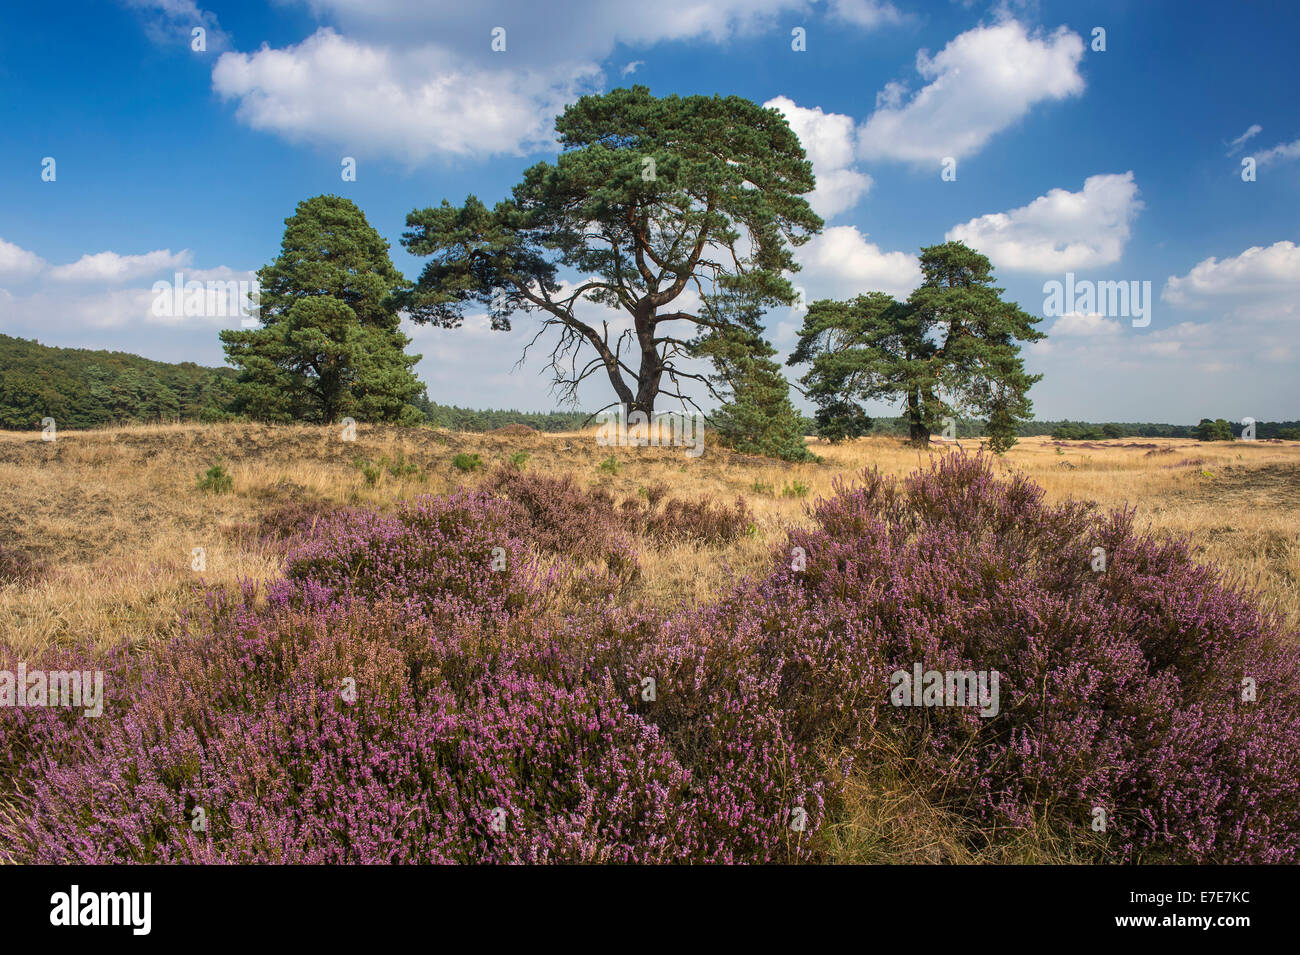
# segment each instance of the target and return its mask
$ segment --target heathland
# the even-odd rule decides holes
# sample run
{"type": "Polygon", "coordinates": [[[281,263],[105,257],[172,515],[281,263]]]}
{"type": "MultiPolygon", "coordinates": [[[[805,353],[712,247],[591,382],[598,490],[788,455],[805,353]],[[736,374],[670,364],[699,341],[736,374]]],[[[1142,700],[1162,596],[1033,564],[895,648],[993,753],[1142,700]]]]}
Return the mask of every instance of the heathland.
{"type": "Polygon", "coordinates": [[[1026,438],[1000,459],[937,443],[924,452],[887,436],[811,446],[821,461],[787,465],[710,446],[696,459],[675,448],[600,447],[593,431],[546,434],[515,426],[484,434],[361,425],[349,442],[340,428],[229,423],[0,435],[0,644],[8,660],[109,660],[109,714],[93,728],[18,714],[0,761],[38,781],[0,795],[0,819],[15,859],[602,860],[1061,861],[1294,859],[1296,848],[1294,653],[1300,609],[1300,444],[1161,439],[1073,442],[1026,438]],[[1001,720],[898,714],[875,699],[877,670],[919,656],[1005,669],[1001,720]],[[360,710],[326,704],[299,684],[338,678],[362,684],[360,710]],[[1212,705],[1215,694],[1234,695],[1244,673],[1259,680],[1267,710],[1212,705]],[[395,695],[397,710],[366,708],[366,686],[395,695]],[[1054,698],[1052,686],[1083,668],[1093,681],[1054,698]],[[1111,549],[1107,575],[1087,568],[1097,539],[1111,549]],[[392,745],[414,747],[398,768],[374,755],[392,745]],[[1014,682],[1039,665],[1041,702],[1014,682]],[[112,701],[114,681],[140,687],[136,701],[112,701]],[[200,806],[214,828],[200,835],[187,823],[200,806]],[[507,575],[476,570],[478,560],[511,562],[507,575]],[[1111,814],[1110,830],[1096,831],[1097,803],[1111,814]]]}

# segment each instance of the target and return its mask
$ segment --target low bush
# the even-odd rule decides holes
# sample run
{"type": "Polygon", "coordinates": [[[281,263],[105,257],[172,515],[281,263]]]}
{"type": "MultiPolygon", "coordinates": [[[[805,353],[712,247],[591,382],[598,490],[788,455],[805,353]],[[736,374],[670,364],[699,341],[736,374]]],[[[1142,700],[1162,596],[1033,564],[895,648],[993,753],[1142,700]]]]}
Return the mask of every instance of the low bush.
{"type": "Polygon", "coordinates": [[[467,453],[461,452],[454,455],[451,461],[453,467],[463,472],[472,472],[482,470],[485,466],[479,454],[475,453],[467,453]]]}
{"type": "MultiPolygon", "coordinates": [[[[1047,504],[1041,490],[1022,478],[996,479],[986,460],[953,453],[901,482],[872,472],[811,507],[811,519],[774,552],[772,572],[736,585],[713,603],[664,615],[598,600],[561,614],[545,599],[557,578],[673,507],[662,488],[647,488],[643,504],[504,467],[476,491],[404,502],[389,514],[354,508],[314,522],[289,539],[284,577],[265,592],[214,590],[185,633],[150,653],[53,648],[28,667],[104,670],[106,703],[102,718],[59,707],[0,707],[0,858],[18,862],[795,862],[819,858],[818,833],[858,766],[884,759],[938,810],[990,845],[1046,826],[1100,862],[1300,862],[1300,654],[1294,642],[1178,542],[1157,541],[1136,530],[1131,512],[1101,513],[1082,503],[1047,504]],[[891,674],[924,670],[999,672],[999,707],[986,718],[974,706],[894,706],[891,674]],[[550,550],[554,566],[534,564],[534,550],[550,550]]],[[[0,669],[17,662],[0,648],[0,669]]]]}
{"type": "Polygon", "coordinates": [[[198,475],[197,484],[199,490],[208,493],[219,494],[230,493],[233,489],[233,478],[226,471],[222,464],[218,462],[209,467],[203,474],[198,475]]]}

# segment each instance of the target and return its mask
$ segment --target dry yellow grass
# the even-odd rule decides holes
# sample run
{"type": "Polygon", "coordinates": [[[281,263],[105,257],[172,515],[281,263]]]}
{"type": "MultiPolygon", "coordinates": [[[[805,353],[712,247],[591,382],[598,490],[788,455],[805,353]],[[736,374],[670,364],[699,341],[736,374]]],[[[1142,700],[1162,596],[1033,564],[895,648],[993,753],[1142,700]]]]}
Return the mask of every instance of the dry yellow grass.
{"type": "MultiPolygon", "coordinates": [[[[246,533],[269,508],[306,500],[383,505],[422,493],[440,493],[481,480],[481,473],[459,471],[450,464],[455,452],[478,453],[489,468],[525,451],[528,469],[555,475],[566,473],[624,496],[661,483],[676,497],[744,498],[755,514],[756,534],[721,550],[678,546],[646,550],[638,599],[660,605],[706,600],[731,578],[763,569],[772,543],[806,518],[806,504],[868,466],[902,476],[950,449],[918,450],[892,438],[873,438],[837,445],[812,442],[822,463],[791,465],[743,456],[712,446],[694,460],[678,448],[615,448],[598,446],[594,433],[456,434],[431,430],[363,426],[351,443],[335,427],[232,425],[137,426],[88,432],[63,432],[50,444],[34,433],[0,433],[0,544],[25,550],[46,564],[49,572],[37,584],[0,586],[0,640],[27,650],[59,642],[142,640],[174,632],[178,616],[197,599],[193,584],[274,576],[277,560],[246,533]],[[353,462],[401,458],[416,466],[415,476],[395,477],[387,471],[371,486],[353,462]],[[234,479],[232,494],[201,494],[196,476],[219,460],[234,479]],[[204,548],[204,571],[192,569],[195,548],[204,548]],[[615,474],[599,468],[611,454],[620,463],[615,474]]],[[[1059,446],[1047,439],[1027,439],[995,464],[999,469],[1024,471],[1054,499],[1085,497],[1107,507],[1131,505],[1155,532],[1188,534],[1210,560],[1282,613],[1293,630],[1300,624],[1300,445],[1293,442],[1202,443],[1160,438],[1059,446]]]]}

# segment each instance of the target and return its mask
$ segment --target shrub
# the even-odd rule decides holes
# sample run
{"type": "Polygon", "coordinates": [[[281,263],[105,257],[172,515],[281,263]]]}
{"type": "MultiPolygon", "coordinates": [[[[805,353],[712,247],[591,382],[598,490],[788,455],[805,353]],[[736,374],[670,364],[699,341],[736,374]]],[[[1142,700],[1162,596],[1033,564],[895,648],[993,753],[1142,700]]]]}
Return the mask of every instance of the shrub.
{"type": "Polygon", "coordinates": [[[205,473],[198,476],[198,488],[202,491],[209,493],[220,494],[229,493],[233,488],[233,479],[225,470],[222,464],[219,462],[212,465],[205,473]]]}
{"type": "Polygon", "coordinates": [[[1207,418],[1202,418],[1197,426],[1196,431],[1197,441],[1234,441],[1234,434],[1230,423],[1223,419],[1212,420],[1207,418]]]}
{"type": "Polygon", "coordinates": [[[507,504],[484,492],[463,492],[444,498],[426,496],[399,503],[393,514],[383,514],[373,509],[352,509],[321,520],[310,534],[292,542],[285,563],[286,583],[273,594],[314,600],[358,597],[370,601],[387,599],[420,606],[426,614],[442,617],[482,612],[499,613],[522,606],[538,595],[532,559],[517,534],[514,515],[507,504]]]}
{"type": "Polygon", "coordinates": [[[407,460],[403,452],[399,450],[392,461],[384,460],[389,473],[395,478],[416,477],[424,477],[423,473],[415,462],[407,460]]]}
{"type": "Polygon", "coordinates": [[[793,531],[790,543],[806,552],[806,570],[794,570],[787,556],[775,574],[737,604],[727,630],[771,634],[773,661],[804,724],[832,729],[836,743],[852,748],[878,734],[941,805],[977,820],[989,833],[1042,820],[1063,829],[1086,832],[1095,806],[1107,809],[1108,827],[1098,849],[1102,857],[1146,861],[1284,862],[1296,860],[1300,838],[1300,655],[1245,597],[1223,585],[1213,570],[1195,564],[1183,542],[1159,542],[1135,531],[1132,511],[1101,514],[1078,502],[1048,506],[1040,489],[1022,477],[998,482],[984,459],[952,455],[900,483],[874,473],[815,507],[816,528],[793,531]],[[939,671],[1000,671],[1002,710],[989,720],[969,708],[912,709],[885,704],[887,675],[918,663],[939,671]],[[1241,700],[1244,675],[1269,689],[1252,704],[1241,700]],[[1106,548],[1106,572],[1091,570],[1092,547],[1106,548]]]}
{"type": "MultiPolygon", "coordinates": [[[[512,520],[507,503],[478,493],[412,502],[390,518],[365,509],[341,512],[298,541],[284,580],[259,602],[249,584],[240,595],[216,591],[190,631],[147,658],[120,650],[94,662],[105,670],[107,712],[96,721],[56,708],[0,711],[0,799],[14,811],[0,814],[0,843],[16,862],[271,862],[278,863],[763,861],[806,857],[810,839],[789,829],[792,806],[806,807],[811,827],[821,818],[819,784],[804,780],[779,713],[771,705],[772,676],[746,667],[742,701],[720,692],[737,681],[733,649],[694,647],[689,626],[665,634],[657,622],[612,608],[588,623],[554,625],[531,615],[541,587],[515,538],[497,536],[512,520]],[[655,673],[683,699],[658,711],[636,693],[643,673],[655,673]],[[490,571],[481,551],[495,538],[509,551],[504,571],[490,571]],[[208,816],[206,833],[190,828],[198,807],[208,816]]],[[[45,662],[82,667],[89,659],[59,649],[45,662]]]]}
{"type": "Polygon", "coordinates": [[[399,451],[392,460],[386,455],[381,456],[378,462],[358,458],[353,460],[353,466],[360,470],[367,485],[375,486],[385,472],[398,480],[413,477],[423,481],[427,477],[415,462],[407,460],[403,452],[399,451]]]}
{"type": "Polygon", "coordinates": [[[611,572],[625,582],[635,579],[640,570],[636,549],[620,518],[614,497],[602,489],[588,490],[578,487],[571,477],[553,478],[534,473],[524,474],[511,468],[497,468],[484,487],[508,501],[513,508],[515,531],[541,552],[567,557],[578,562],[603,561],[611,572]]]}
{"type": "MultiPolygon", "coordinates": [[[[94,720],[62,707],[0,709],[0,859],[18,862],[793,862],[817,857],[817,833],[856,763],[886,758],[941,811],[972,822],[972,838],[995,843],[1030,825],[1068,832],[1099,861],[1300,862],[1300,649],[1179,542],[1159,542],[1137,531],[1130,510],[1105,514],[1077,501],[1053,505],[1022,475],[999,481],[984,458],[950,454],[903,481],[871,472],[811,507],[812,526],[794,529],[766,575],[739,583],[712,604],[660,615],[596,600],[561,618],[544,601],[561,569],[539,570],[528,544],[546,540],[559,556],[584,553],[580,526],[602,537],[675,507],[661,489],[647,488],[645,505],[502,467],[480,490],[401,503],[390,515],[358,508],[328,515],[291,539],[284,577],[265,592],[215,590],[181,635],[148,653],[51,647],[39,666],[105,670],[105,715],[94,720]],[[988,719],[970,707],[893,707],[890,674],[917,663],[928,669],[999,671],[999,711],[988,719]],[[1107,809],[1107,832],[1091,833],[1094,806],[1107,809]],[[1092,570],[1093,547],[1106,549],[1105,571],[1092,570]],[[189,825],[200,806],[209,820],[206,833],[189,825]],[[1243,677],[1255,681],[1259,696],[1243,699],[1243,677]]],[[[13,669],[12,653],[0,645],[0,668],[13,669]]]]}
{"type": "Polygon", "coordinates": [[[523,471],[530,456],[528,452],[524,451],[519,451],[512,454],[509,459],[511,466],[519,471],[523,471]]]}
{"type": "Polygon", "coordinates": [[[791,497],[800,498],[805,497],[808,493],[809,487],[805,484],[796,480],[785,485],[782,492],[783,497],[791,497]]]}
{"type": "Polygon", "coordinates": [[[358,459],[354,460],[354,467],[361,471],[363,477],[367,486],[375,486],[382,475],[381,467],[373,462],[366,460],[358,459]]]}
{"type": "Polygon", "coordinates": [[[484,469],[484,463],[478,453],[465,453],[461,452],[454,455],[451,462],[453,467],[463,472],[472,472],[484,469]]]}
{"type": "Polygon", "coordinates": [[[601,472],[613,475],[618,475],[620,468],[620,463],[615,456],[612,454],[598,464],[598,468],[601,472]]]}

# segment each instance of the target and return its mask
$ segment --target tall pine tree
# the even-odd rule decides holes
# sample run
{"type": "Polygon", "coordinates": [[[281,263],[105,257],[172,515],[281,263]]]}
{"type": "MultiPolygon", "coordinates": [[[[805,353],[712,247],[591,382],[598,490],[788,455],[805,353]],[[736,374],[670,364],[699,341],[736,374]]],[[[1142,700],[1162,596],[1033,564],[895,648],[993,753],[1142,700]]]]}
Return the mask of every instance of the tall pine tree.
{"type": "Polygon", "coordinates": [[[232,409],[259,419],[333,422],[346,415],[369,421],[415,422],[422,417],[412,403],[425,390],[411,369],[421,356],[404,354],[411,340],[402,333],[394,296],[409,286],[389,257],[387,242],[370,226],[361,210],[348,199],[324,194],[301,202],[287,222],[279,257],[259,271],[261,328],[221,331],[228,362],[240,370],[232,409]]]}
{"type": "Polygon", "coordinates": [[[822,433],[833,440],[861,433],[865,416],[860,401],[893,400],[901,403],[912,442],[924,446],[946,418],[984,417],[990,447],[999,454],[1015,443],[1019,423],[1033,415],[1028,390],[1042,376],[1025,373],[1019,343],[1046,337],[1032,326],[1040,320],[1000,297],[1003,290],[995,286],[989,259],[957,241],[921,249],[922,283],[903,304],[882,293],[870,293],[846,302],[821,300],[810,306],[789,364],[809,364],[809,371],[801,380],[818,406],[817,420],[822,433]]]}

